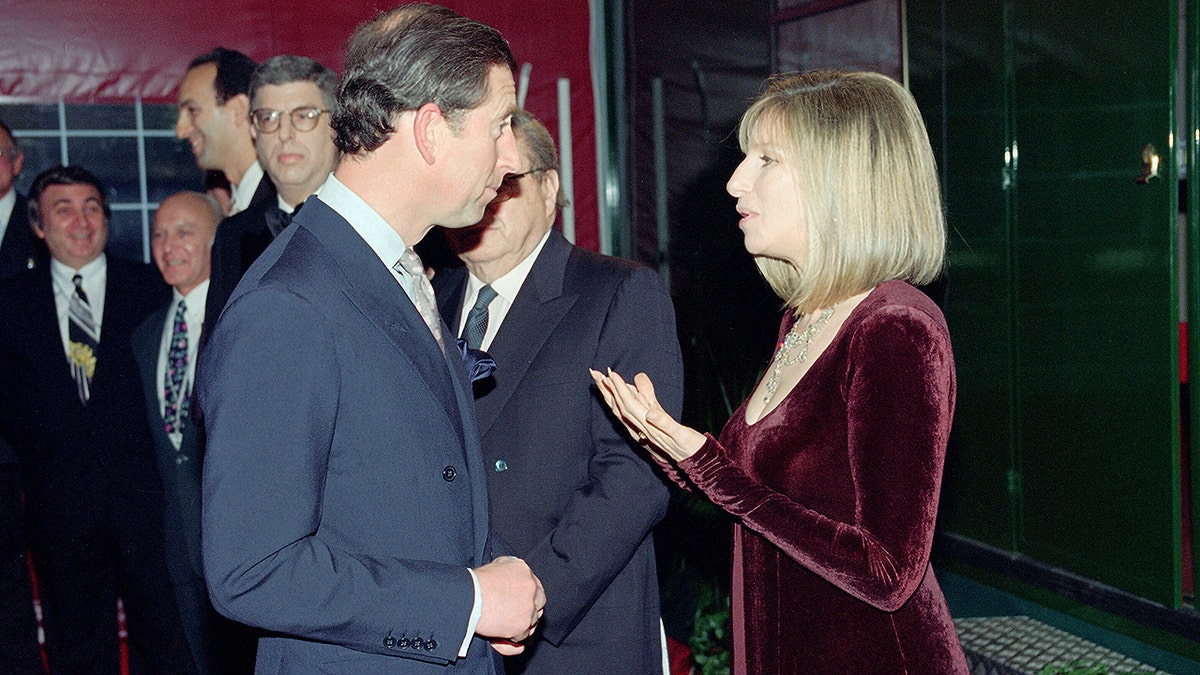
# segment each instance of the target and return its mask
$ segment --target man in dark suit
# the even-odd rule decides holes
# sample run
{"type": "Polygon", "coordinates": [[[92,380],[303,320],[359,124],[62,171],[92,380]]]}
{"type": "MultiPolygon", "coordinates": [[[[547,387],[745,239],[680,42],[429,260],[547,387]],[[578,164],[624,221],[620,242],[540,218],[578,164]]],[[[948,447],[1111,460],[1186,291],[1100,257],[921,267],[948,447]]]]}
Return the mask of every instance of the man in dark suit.
{"type": "Polygon", "coordinates": [[[257,64],[239,51],[218,47],[195,58],[189,65],[178,91],[178,115],[175,130],[177,138],[188,141],[200,169],[221,171],[229,182],[231,194],[230,216],[261,202],[273,204],[274,188],[257,160],[250,130],[248,86],[257,64]]]}
{"type": "Polygon", "coordinates": [[[521,158],[519,171],[509,176],[479,226],[446,232],[447,238],[466,266],[440,271],[433,279],[443,317],[460,330],[469,347],[484,348],[497,362],[494,378],[478,387],[476,400],[486,466],[495,546],[524,558],[543,583],[548,599],[540,635],[523,654],[505,660],[509,673],[605,672],[619,674],[663,672],[656,563],[650,529],[664,516],[670,494],[657,472],[608,412],[591,383],[587,369],[624,364],[622,370],[654,374],[662,404],[677,415],[682,404],[682,366],[671,301],[658,276],[646,267],[574,247],[553,226],[561,199],[557,155],[549,132],[527,112],[519,111],[512,118],[521,158]]]}
{"type": "Polygon", "coordinates": [[[515,104],[514,59],[497,31],[433,5],[406,5],[361,26],[350,40],[333,126],[344,157],[319,192],[247,272],[231,297],[202,352],[197,390],[208,442],[203,475],[203,563],[211,597],[219,612],[271,632],[259,640],[257,667],[259,673],[357,672],[355,673],[502,673],[495,653],[516,653],[535,627],[546,599],[525,562],[508,556],[487,562],[487,493],[467,369],[441,320],[420,260],[411,248],[435,223],[458,228],[476,223],[507,172],[515,169],[516,149],[507,121],[515,104]]]}
{"type": "Polygon", "coordinates": [[[161,490],[149,436],[138,410],[141,400],[130,340],[134,328],[164,299],[165,288],[151,268],[106,256],[108,204],[99,181],[85,169],[71,166],[50,168],[35,179],[30,192],[30,217],[36,235],[47,243],[52,263],[24,272],[0,284],[0,428],[21,457],[29,538],[41,593],[48,660],[53,673],[117,673],[119,669],[117,597],[124,599],[131,669],[137,672],[192,673],[166,570],[162,543],[161,490]]]}
{"type": "MultiPolygon", "coordinates": [[[[22,527],[23,514],[18,457],[4,437],[0,434],[0,673],[41,673],[42,665],[38,651],[36,622],[33,610],[31,585],[26,559],[26,543],[22,527]]],[[[29,226],[27,200],[17,193],[13,185],[22,168],[24,157],[7,124],[0,120],[0,280],[9,278],[24,270],[46,265],[48,255],[44,246],[35,239],[29,226]]]]}
{"type": "Polygon", "coordinates": [[[199,674],[248,672],[254,653],[232,649],[239,631],[214,612],[203,579],[200,544],[201,467],[202,449],[189,407],[210,272],[210,249],[222,211],[213,197],[197,192],[180,192],[162,201],[155,214],[151,240],[152,255],[164,281],[174,289],[171,301],[153,312],[135,331],[132,338],[135,357],[141,373],[146,410],[163,488],[164,539],[167,565],[188,644],[199,674]]]}
{"type": "Polygon", "coordinates": [[[283,55],[266,60],[255,70],[249,85],[251,130],[259,161],[277,192],[276,201],[264,200],[225,220],[218,229],[212,255],[212,275],[205,312],[205,329],[210,330],[240,278],[258,256],[290,222],[295,208],[318,189],[335,167],[339,157],[328,120],[336,98],[337,75],[311,58],[283,55]]]}

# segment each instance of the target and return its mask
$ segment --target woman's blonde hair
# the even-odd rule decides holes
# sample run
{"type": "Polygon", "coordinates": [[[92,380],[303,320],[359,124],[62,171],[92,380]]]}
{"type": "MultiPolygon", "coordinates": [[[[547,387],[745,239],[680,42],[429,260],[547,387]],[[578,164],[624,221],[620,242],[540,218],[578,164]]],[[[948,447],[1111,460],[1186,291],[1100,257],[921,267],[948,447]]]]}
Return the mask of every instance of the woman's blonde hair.
{"type": "Polygon", "coordinates": [[[738,133],[743,152],[761,132],[782,148],[797,177],[804,222],[796,225],[807,229],[807,256],[802,269],[782,260],[757,255],[758,269],[787,306],[799,312],[810,312],[897,278],[917,285],[929,283],[941,273],[944,263],[946,235],[936,166],[923,120],[913,98],[902,86],[886,76],[868,72],[815,71],[771,76],[765,91],[744,114],[738,133]]]}

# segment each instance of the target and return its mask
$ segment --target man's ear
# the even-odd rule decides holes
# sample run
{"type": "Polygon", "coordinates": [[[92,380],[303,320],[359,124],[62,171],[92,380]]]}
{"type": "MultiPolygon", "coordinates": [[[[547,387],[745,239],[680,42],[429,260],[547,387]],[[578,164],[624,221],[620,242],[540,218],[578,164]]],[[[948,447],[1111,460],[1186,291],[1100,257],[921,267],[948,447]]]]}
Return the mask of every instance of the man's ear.
{"type": "Polygon", "coordinates": [[[24,160],[24,153],[18,149],[16,155],[12,161],[12,173],[14,176],[19,175],[22,169],[24,160]]]}
{"type": "Polygon", "coordinates": [[[542,176],[543,180],[539,182],[545,211],[548,218],[552,223],[555,218],[557,209],[557,197],[560,185],[560,177],[556,170],[551,169],[544,172],[542,176]]]}
{"type": "Polygon", "coordinates": [[[229,112],[233,119],[236,126],[248,125],[252,128],[249,118],[250,106],[249,97],[245,94],[237,94],[226,100],[224,106],[228,108],[229,112]]]}
{"type": "Polygon", "coordinates": [[[428,165],[434,165],[437,154],[442,145],[443,134],[448,130],[447,122],[439,106],[434,103],[426,103],[415,111],[413,122],[413,136],[416,147],[421,156],[428,165]]]}
{"type": "Polygon", "coordinates": [[[31,218],[29,222],[31,230],[36,237],[40,239],[45,240],[46,236],[45,233],[37,219],[31,218]]]}

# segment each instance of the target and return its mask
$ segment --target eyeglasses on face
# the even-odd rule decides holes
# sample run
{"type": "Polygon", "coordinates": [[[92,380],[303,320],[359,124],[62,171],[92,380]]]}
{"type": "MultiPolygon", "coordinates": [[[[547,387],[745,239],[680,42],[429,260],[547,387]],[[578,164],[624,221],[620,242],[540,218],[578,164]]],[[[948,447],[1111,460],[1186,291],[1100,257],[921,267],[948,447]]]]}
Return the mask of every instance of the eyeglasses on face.
{"type": "MultiPolygon", "coordinates": [[[[322,114],[331,112],[330,110],[307,107],[299,107],[285,113],[290,117],[293,128],[301,132],[306,132],[315,129],[322,114]]],[[[282,118],[286,111],[267,109],[257,109],[250,113],[251,120],[257,130],[262,133],[275,133],[280,127],[282,118]]]]}
{"type": "Polygon", "coordinates": [[[521,192],[519,183],[522,178],[547,171],[550,168],[536,168],[521,173],[509,174],[504,177],[500,186],[497,191],[497,195],[494,201],[506,201],[515,197],[519,196],[521,192]]]}

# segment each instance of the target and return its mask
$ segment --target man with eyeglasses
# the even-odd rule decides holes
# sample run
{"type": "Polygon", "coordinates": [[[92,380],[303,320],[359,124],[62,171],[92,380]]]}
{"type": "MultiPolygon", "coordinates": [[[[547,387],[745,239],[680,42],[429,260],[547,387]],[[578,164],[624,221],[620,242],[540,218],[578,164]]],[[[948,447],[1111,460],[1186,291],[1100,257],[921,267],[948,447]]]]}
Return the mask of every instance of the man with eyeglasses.
{"type": "Polygon", "coordinates": [[[674,415],[682,406],[682,365],[672,303],[658,275],[643,266],[572,246],[553,225],[563,200],[554,143],[545,127],[527,112],[518,110],[511,118],[520,158],[517,172],[508,175],[478,226],[443,233],[465,266],[437,272],[433,280],[441,314],[472,348],[484,348],[497,362],[493,380],[476,382],[476,406],[484,453],[495,551],[524,558],[543,584],[548,599],[541,629],[522,654],[505,659],[508,674],[603,672],[618,674],[663,672],[657,575],[651,529],[665,514],[670,494],[656,471],[605,408],[588,375],[589,368],[648,373],[657,385],[659,400],[674,415]]]}
{"type": "Polygon", "coordinates": [[[276,192],[276,199],[258,203],[246,210],[225,220],[218,229],[212,252],[212,273],[205,314],[205,335],[215,323],[225,303],[248,267],[289,223],[296,208],[318,189],[334,169],[339,158],[329,121],[337,91],[337,75],[314,59],[281,54],[265,61],[253,73],[249,86],[250,108],[250,128],[258,158],[276,192]]]}
{"type": "Polygon", "coordinates": [[[175,131],[177,138],[188,141],[200,169],[221,171],[230,184],[231,200],[229,215],[238,213],[254,204],[264,201],[270,203],[274,192],[273,186],[264,176],[263,169],[256,158],[248,114],[251,107],[248,91],[251,76],[256,66],[254,61],[241,52],[219,47],[192,60],[179,87],[178,98],[178,114],[175,131]]]}

